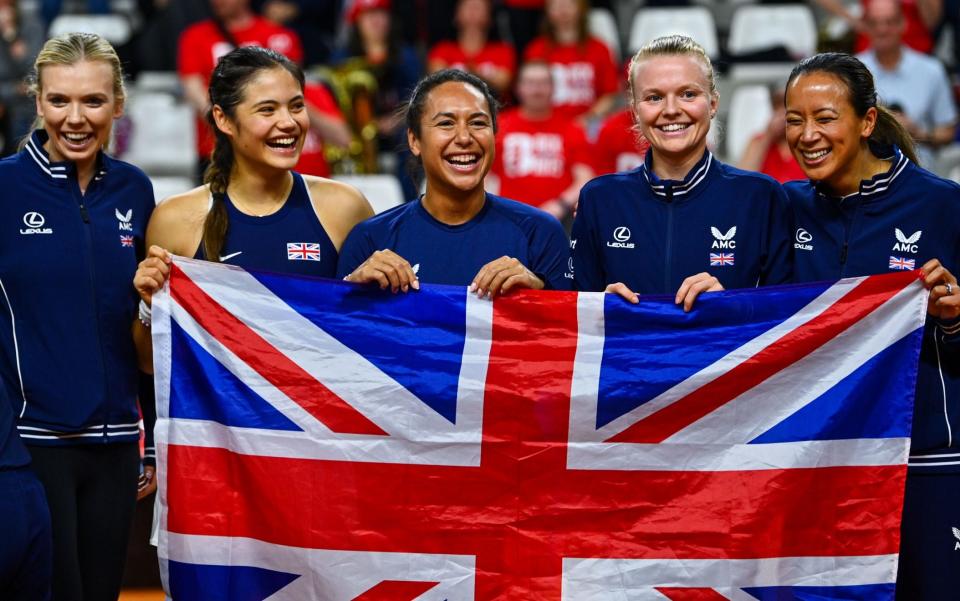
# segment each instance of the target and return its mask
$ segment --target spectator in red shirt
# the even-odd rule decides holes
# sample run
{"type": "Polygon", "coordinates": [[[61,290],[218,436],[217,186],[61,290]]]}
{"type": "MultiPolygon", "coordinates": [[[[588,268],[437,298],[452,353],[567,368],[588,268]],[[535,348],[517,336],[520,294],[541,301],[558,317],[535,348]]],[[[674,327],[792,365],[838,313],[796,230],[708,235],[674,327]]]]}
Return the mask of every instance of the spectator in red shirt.
{"type": "Polygon", "coordinates": [[[583,122],[604,117],[611,111],[615,103],[618,86],[617,68],[612,59],[610,49],[602,42],[588,33],[589,0],[547,0],[543,35],[534,40],[527,48],[524,56],[524,60],[542,60],[549,63],[553,72],[554,90],[553,105],[563,116],[578,117],[583,122]]]}
{"type": "Polygon", "coordinates": [[[490,0],[459,0],[456,10],[455,21],[458,31],[456,41],[442,41],[435,45],[428,55],[428,72],[434,72],[447,68],[456,68],[472,73],[487,82],[496,94],[502,98],[512,82],[516,68],[516,55],[513,47],[502,42],[489,40],[492,8],[490,0]]]}
{"type": "Polygon", "coordinates": [[[323,177],[329,177],[330,169],[325,157],[324,141],[328,141],[338,146],[348,147],[352,139],[350,130],[332,94],[321,83],[307,82],[304,87],[304,95],[311,127],[307,132],[299,160],[294,169],[298,173],[323,177]]]}
{"type": "Polygon", "coordinates": [[[294,33],[255,14],[250,7],[250,0],[210,0],[213,17],[190,26],[181,34],[178,52],[178,71],[186,99],[194,107],[196,114],[197,148],[201,171],[208,161],[213,148],[213,135],[204,117],[209,107],[207,89],[211,73],[220,57],[236,47],[254,45],[265,47],[276,51],[296,62],[301,63],[303,57],[300,42],[294,33]]]}
{"type": "MultiPolygon", "coordinates": [[[[902,0],[900,4],[906,27],[903,36],[903,43],[916,51],[927,54],[932,53],[934,46],[933,32],[939,27],[943,14],[943,0],[902,0]]],[[[868,12],[870,0],[861,0],[859,15],[852,14],[844,0],[817,0],[818,4],[828,11],[844,19],[857,34],[854,52],[860,53],[870,48],[870,39],[862,16],[868,12]]]]}
{"type": "Polygon", "coordinates": [[[610,173],[630,171],[642,164],[650,144],[635,126],[632,110],[628,107],[612,115],[601,126],[594,147],[594,165],[598,175],[610,173]]]}
{"type": "MultiPolygon", "coordinates": [[[[257,15],[251,8],[249,0],[210,0],[213,18],[199,22],[187,28],[180,37],[178,56],[178,70],[186,99],[195,109],[197,116],[196,130],[197,134],[198,178],[202,177],[213,148],[213,136],[205,117],[208,107],[208,87],[210,76],[219,58],[237,46],[257,45],[274,50],[297,62],[302,62],[303,54],[299,38],[293,32],[257,15]]],[[[308,84],[305,91],[311,126],[301,160],[296,169],[302,173],[322,176],[329,175],[329,169],[323,157],[322,140],[327,139],[339,145],[348,145],[350,140],[349,129],[326,90],[317,84],[308,84]]]]}
{"type": "Polygon", "coordinates": [[[785,138],[786,118],[784,100],[784,86],[777,86],[771,90],[771,102],[773,113],[767,128],[753,137],[747,145],[737,166],[741,169],[749,171],[758,171],[772,177],[781,183],[808,178],[794,157],[785,138]]]}
{"type": "Polygon", "coordinates": [[[516,92],[521,106],[503,114],[499,123],[494,164],[492,170],[495,178],[488,178],[488,188],[498,187],[499,195],[536,206],[562,219],[568,215],[578,199],[580,188],[595,175],[589,160],[590,149],[584,131],[575,121],[556,112],[552,107],[551,100],[554,86],[550,66],[543,61],[531,61],[521,66],[516,92]]]}

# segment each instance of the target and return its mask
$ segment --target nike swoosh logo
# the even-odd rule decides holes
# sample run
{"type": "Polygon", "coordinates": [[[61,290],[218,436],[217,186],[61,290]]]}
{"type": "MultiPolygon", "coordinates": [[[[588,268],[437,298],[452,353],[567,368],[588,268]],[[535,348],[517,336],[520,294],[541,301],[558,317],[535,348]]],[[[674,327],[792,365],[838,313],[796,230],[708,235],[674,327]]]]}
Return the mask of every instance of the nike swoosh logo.
{"type": "Polygon", "coordinates": [[[242,254],[243,251],[237,251],[239,252],[232,253],[225,256],[220,256],[220,262],[225,262],[232,258],[242,254]]]}

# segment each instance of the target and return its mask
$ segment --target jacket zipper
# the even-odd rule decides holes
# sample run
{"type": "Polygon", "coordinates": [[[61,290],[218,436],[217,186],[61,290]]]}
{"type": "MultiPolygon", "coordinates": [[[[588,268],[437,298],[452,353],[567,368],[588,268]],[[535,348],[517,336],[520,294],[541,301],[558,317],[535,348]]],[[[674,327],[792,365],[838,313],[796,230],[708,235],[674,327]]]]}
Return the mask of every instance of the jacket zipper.
{"type": "MultiPolygon", "coordinates": [[[[100,370],[104,378],[104,401],[108,400],[106,376],[106,364],[99,326],[99,307],[96,292],[95,249],[91,228],[93,227],[85,201],[90,197],[91,190],[95,184],[95,180],[91,180],[87,188],[86,194],[80,192],[79,182],[73,182],[74,187],[73,192],[77,196],[80,215],[85,226],[84,230],[86,241],[91,302],[97,326],[94,330],[100,355],[100,370]]],[[[101,416],[102,424],[103,442],[108,442],[108,436],[107,421],[105,411],[107,407],[103,407],[101,416]]]]}

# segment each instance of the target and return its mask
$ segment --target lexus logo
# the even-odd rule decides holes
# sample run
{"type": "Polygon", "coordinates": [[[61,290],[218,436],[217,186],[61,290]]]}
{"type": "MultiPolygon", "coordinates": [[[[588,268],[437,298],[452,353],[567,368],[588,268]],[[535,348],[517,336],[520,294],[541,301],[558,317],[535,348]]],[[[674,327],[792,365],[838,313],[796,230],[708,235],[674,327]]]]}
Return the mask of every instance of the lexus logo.
{"type": "Polygon", "coordinates": [[[618,242],[625,242],[629,240],[631,236],[631,233],[628,227],[621,226],[616,228],[613,234],[614,239],[618,242]]]}
{"type": "Polygon", "coordinates": [[[36,212],[26,212],[23,217],[23,221],[26,226],[30,228],[40,228],[45,224],[45,219],[40,213],[36,212]]]}
{"type": "Polygon", "coordinates": [[[812,241],[812,235],[803,228],[799,228],[796,232],[796,241],[802,244],[812,241]]]}

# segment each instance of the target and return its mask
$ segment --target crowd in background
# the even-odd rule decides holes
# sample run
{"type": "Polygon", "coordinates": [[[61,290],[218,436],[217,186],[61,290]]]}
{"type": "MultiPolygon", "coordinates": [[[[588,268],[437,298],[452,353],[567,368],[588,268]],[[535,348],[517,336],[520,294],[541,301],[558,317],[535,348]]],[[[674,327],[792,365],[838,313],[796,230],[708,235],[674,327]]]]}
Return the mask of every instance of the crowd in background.
{"type": "MultiPolygon", "coordinates": [[[[179,80],[178,97],[196,113],[196,180],[200,178],[211,148],[209,127],[202,121],[207,102],[206,84],[217,58],[236,45],[257,44],[272,48],[301,64],[308,74],[307,98],[312,128],[298,171],[315,175],[388,173],[397,176],[406,199],[417,197],[421,186],[409,175],[405,133],[397,112],[420,77],[447,67],[463,68],[488,82],[507,111],[498,144],[501,152],[488,186],[510,197],[516,188],[537,194],[517,195],[562,219],[568,215],[581,185],[595,175],[633,168],[641,161],[647,146],[633,126],[620,86],[624,65],[620,49],[591,33],[590,9],[603,8],[622,20],[646,8],[685,5],[716,7],[730,3],[675,0],[457,0],[142,0],[132,3],[0,0],[0,128],[6,155],[29,130],[34,111],[21,81],[57,14],[120,12],[134,25],[134,32],[118,50],[132,79],[145,72],[177,72],[179,80]],[[531,62],[547,68],[526,71],[531,62]],[[547,90],[548,106],[539,101],[547,90]]],[[[950,54],[951,34],[960,31],[960,4],[952,0],[912,0],[873,10],[866,1],[818,0],[815,4],[822,29],[836,21],[847,34],[820,44],[859,53],[875,73],[882,101],[895,110],[920,145],[922,163],[935,170],[938,151],[954,143],[957,118],[950,72],[959,62],[950,54]]],[[[773,94],[770,127],[752,137],[740,156],[725,157],[745,168],[762,171],[784,182],[800,174],[783,141],[780,99],[773,94]]],[[[773,47],[741,57],[722,52],[716,62],[721,73],[736,61],[799,59],[783,47],[773,47]]],[[[114,152],[122,157],[126,140],[137,123],[129,121],[118,126],[114,152]]]]}

